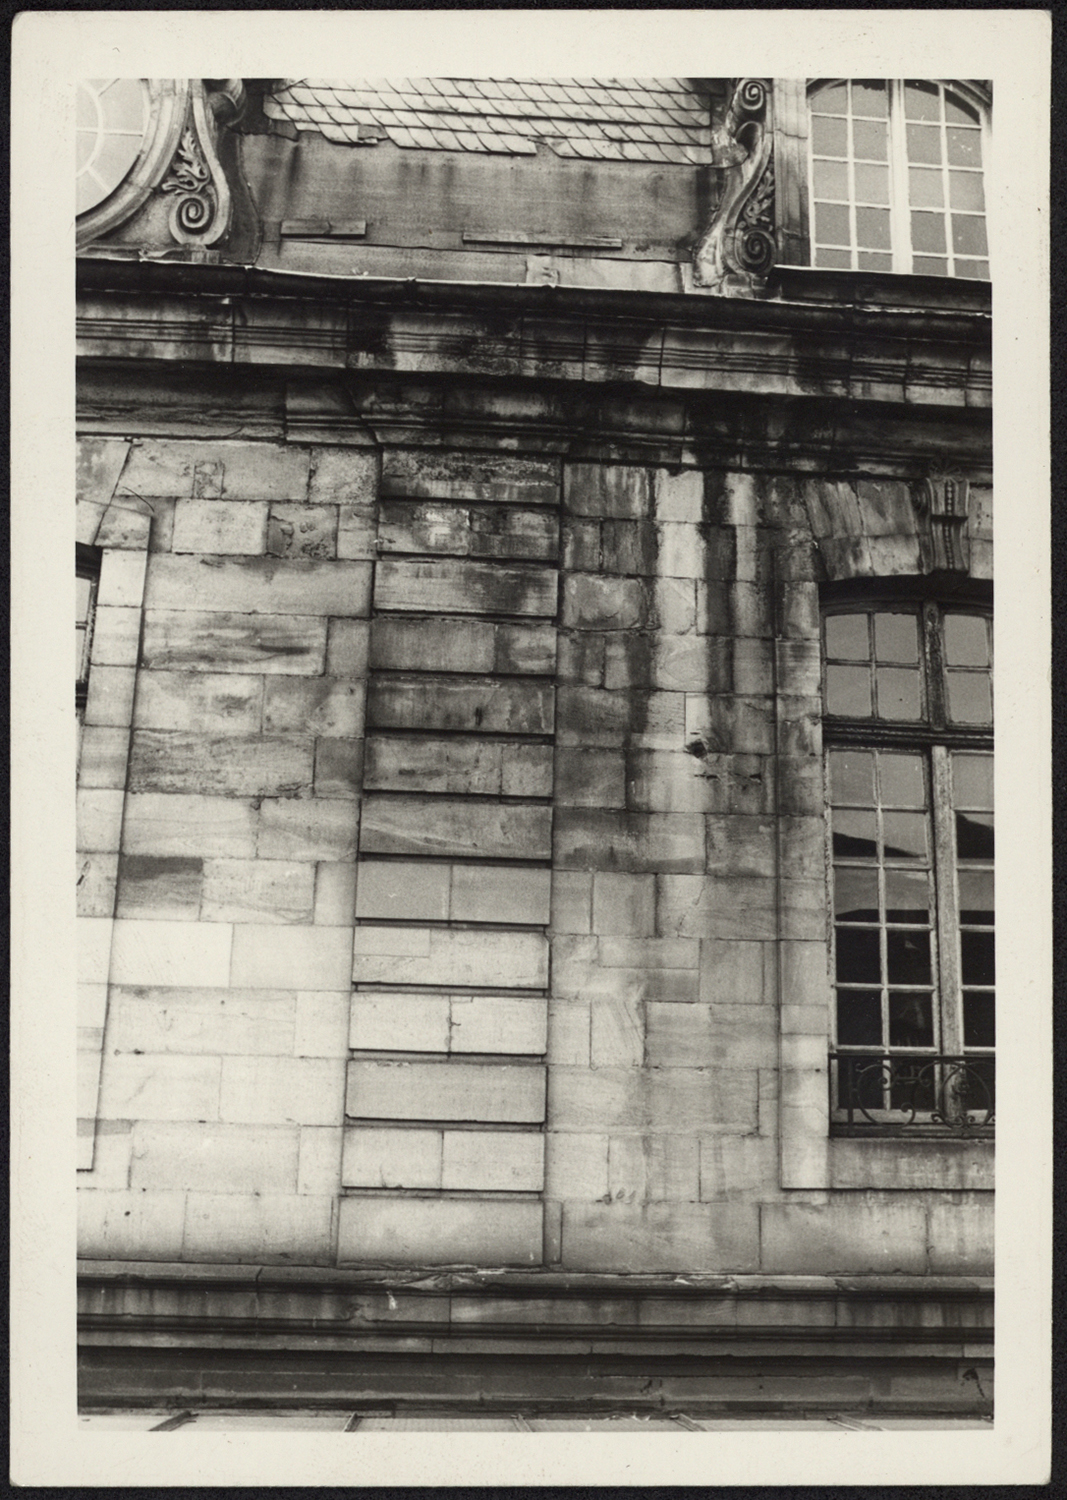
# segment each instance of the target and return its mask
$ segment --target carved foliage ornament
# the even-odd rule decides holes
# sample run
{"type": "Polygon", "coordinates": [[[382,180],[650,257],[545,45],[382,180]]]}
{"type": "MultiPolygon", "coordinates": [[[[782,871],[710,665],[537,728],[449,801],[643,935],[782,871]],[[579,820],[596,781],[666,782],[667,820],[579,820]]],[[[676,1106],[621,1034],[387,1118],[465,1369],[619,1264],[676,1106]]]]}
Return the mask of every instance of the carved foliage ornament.
{"type": "Polygon", "coordinates": [[[709,228],[698,245],[694,256],[695,284],[717,291],[745,295],[759,294],[776,257],[775,220],[775,185],[770,114],[771,81],[751,78],[737,81],[721,130],[733,148],[733,164],[726,167],[722,197],[709,228]]]}

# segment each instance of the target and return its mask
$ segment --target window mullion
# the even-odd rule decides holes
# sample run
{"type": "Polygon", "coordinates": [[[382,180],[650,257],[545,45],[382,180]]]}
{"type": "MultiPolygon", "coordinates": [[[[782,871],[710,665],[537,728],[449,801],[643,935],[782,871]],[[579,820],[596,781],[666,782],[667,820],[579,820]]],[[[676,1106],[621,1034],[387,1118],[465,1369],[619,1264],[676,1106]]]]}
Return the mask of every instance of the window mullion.
{"type": "Polygon", "coordinates": [[[890,188],[892,255],[893,270],[897,273],[910,273],[912,265],[910,222],[908,203],[908,165],[904,108],[904,82],[898,79],[888,81],[890,188]]]}
{"type": "Polygon", "coordinates": [[[958,886],[956,872],[954,819],[950,752],[945,746],[935,745],[931,753],[932,804],[937,922],[937,974],[939,989],[941,1038],[940,1051],[950,1055],[960,1055],[963,1050],[962,1012],[959,955],[958,886]]]}

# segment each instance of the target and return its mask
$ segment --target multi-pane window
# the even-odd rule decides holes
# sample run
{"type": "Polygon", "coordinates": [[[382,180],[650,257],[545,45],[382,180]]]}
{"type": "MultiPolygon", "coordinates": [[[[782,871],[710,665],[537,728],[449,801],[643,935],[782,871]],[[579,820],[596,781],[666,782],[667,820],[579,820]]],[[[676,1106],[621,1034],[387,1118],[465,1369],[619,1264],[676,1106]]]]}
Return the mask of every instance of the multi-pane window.
{"type": "Polygon", "coordinates": [[[837,1126],[983,1127],[992,1123],[994,1020],[992,676],[992,621],[964,605],[904,602],[874,606],[839,605],[824,618],[824,718],[830,815],[835,1033],[831,1073],[832,1103],[837,1126]]]}
{"type": "Polygon", "coordinates": [[[915,80],[843,80],[820,85],[810,93],[810,171],[812,264],[819,267],[989,278],[983,175],[985,113],[976,101],[945,84],[915,80]]]}
{"type": "Polygon", "coordinates": [[[88,690],[93,621],[99,572],[99,560],[95,549],[79,546],[76,552],[76,625],[75,658],[76,675],[75,700],[79,744],[88,690]]]}

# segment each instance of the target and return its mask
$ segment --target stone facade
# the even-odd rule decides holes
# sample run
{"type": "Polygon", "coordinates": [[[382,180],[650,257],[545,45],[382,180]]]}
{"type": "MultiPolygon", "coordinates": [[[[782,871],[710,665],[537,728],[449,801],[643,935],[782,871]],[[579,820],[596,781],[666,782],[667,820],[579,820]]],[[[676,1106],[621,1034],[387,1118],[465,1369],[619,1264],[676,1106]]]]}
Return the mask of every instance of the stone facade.
{"type": "Polygon", "coordinates": [[[129,265],[99,252],[80,264],[78,541],[98,552],[100,571],[79,775],[80,1167],[86,1399],[269,1399],[277,1393],[486,1399],[639,1399],[643,1367],[655,1400],[984,1410],[989,1391],[992,1141],[835,1138],[829,1130],[827,1067],[831,1002],[819,603],[835,585],[945,578],[916,487],[945,464],[967,482],[965,588],[984,598],[991,576],[988,295],[973,283],[921,287],[921,305],[871,284],[784,265],[761,300],[560,287],[343,281],[216,264],[129,265]],[[280,1352],[268,1379],[255,1356],[266,1344],[280,1352]]]}

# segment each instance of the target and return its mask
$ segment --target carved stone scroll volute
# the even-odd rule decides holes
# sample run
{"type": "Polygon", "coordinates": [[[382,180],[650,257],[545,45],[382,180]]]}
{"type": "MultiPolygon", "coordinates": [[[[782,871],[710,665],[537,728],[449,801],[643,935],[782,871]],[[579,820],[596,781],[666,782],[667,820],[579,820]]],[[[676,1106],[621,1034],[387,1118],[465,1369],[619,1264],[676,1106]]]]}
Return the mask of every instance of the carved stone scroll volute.
{"type": "Polygon", "coordinates": [[[968,529],[969,509],[969,482],[957,476],[933,474],[912,484],[912,498],[919,526],[920,555],[924,573],[944,572],[967,573],[970,565],[968,529]]]}
{"type": "MultiPolygon", "coordinates": [[[[233,114],[239,107],[241,97],[235,89],[218,90],[207,100],[202,81],[196,79],[193,84],[185,123],[173,158],[159,190],[173,198],[169,221],[172,237],[178,244],[209,246],[216,243],[228,230],[231,212],[230,191],[216,152],[216,120],[220,115],[233,114]]],[[[237,85],[239,80],[211,80],[224,85],[237,85]]]]}
{"type": "Polygon", "coordinates": [[[771,121],[771,80],[750,78],[737,81],[722,128],[728,146],[733,146],[734,163],[726,167],[724,191],[712,221],[694,254],[694,284],[717,292],[746,296],[760,296],[777,255],[775,232],[775,186],[771,121]]]}

